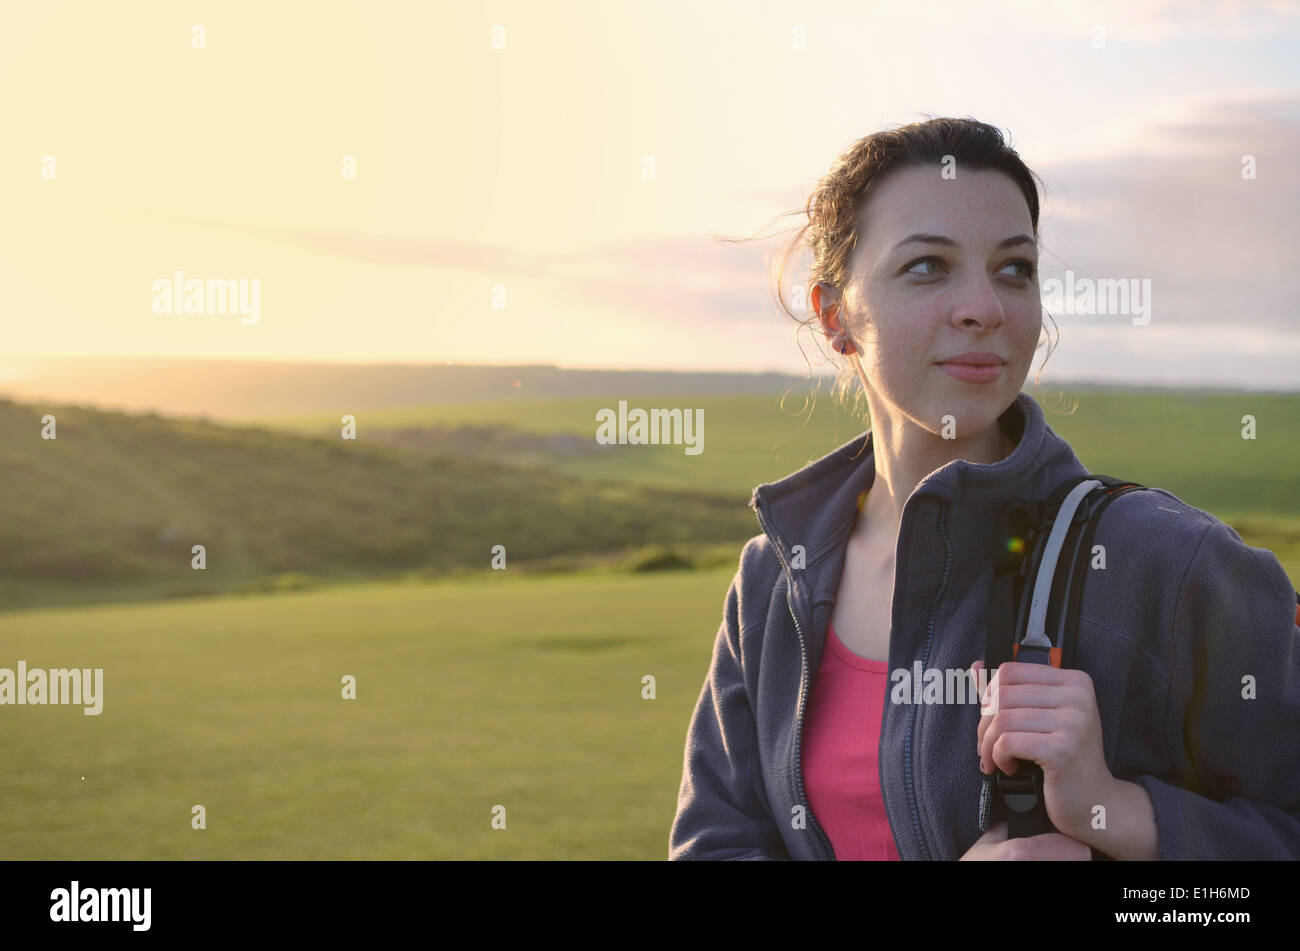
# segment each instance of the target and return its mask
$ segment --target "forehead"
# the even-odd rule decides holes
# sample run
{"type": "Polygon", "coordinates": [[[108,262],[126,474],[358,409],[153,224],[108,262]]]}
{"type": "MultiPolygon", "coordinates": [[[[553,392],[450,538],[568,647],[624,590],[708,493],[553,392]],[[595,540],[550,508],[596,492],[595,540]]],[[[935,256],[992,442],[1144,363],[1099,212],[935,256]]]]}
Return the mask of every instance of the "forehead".
{"type": "Polygon", "coordinates": [[[939,166],[909,168],[890,173],[873,188],[862,210],[858,223],[858,251],[874,259],[890,253],[896,244],[911,234],[921,233],[945,235],[965,246],[990,247],[1007,237],[1021,233],[1033,235],[1033,225],[1027,201],[1017,184],[1005,173],[994,170],[956,168],[956,178],[944,179],[939,166]]]}

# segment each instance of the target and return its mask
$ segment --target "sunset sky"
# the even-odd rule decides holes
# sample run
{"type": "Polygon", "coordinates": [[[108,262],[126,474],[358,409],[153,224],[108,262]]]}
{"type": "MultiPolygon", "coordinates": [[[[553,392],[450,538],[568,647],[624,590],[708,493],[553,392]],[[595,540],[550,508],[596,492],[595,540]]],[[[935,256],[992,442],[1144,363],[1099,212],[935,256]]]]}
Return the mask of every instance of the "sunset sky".
{"type": "Polygon", "coordinates": [[[738,246],[711,239],[789,229],[817,179],[855,138],[930,115],[972,116],[1002,127],[1047,187],[1042,225],[1044,279],[1068,267],[1086,277],[1151,279],[1152,320],[1057,316],[1061,338],[1042,378],[1298,387],[1300,360],[1300,5],[1263,3],[815,2],[278,2],[52,2],[7,7],[0,43],[4,135],[0,153],[0,298],[5,314],[0,360],[9,355],[114,355],[328,361],[551,363],[569,367],[807,371],[799,339],[817,371],[827,366],[773,302],[763,258],[783,247],[782,237],[738,246]],[[152,282],[179,271],[190,277],[260,279],[260,319],[154,314],[152,282]],[[1242,155],[1256,156],[1257,179],[1242,180],[1242,155]],[[356,179],[342,177],[344,155],[355,155],[356,179]],[[493,286],[506,287],[506,308],[493,309],[493,286]],[[54,156],[56,178],[42,177],[45,155],[54,156]],[[203,27],[206,49],[193,49],[195,25],[203,27]],[[644,157],[653,156],[655,178],[643,177],[644,157]]]}

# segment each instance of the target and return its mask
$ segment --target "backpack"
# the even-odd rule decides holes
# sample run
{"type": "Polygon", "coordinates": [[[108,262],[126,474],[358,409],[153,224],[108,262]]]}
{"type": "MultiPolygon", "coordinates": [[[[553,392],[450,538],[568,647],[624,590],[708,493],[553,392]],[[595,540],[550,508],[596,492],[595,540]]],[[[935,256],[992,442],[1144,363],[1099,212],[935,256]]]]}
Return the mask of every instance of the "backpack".
{"type": "MultiPolygon", "coordinates": [[[[1074,669],[1077,623],[1096,528],[1103,510],[1120,495],[1148,487],[1101,474],[1088,474],[1067,479],[1044,501],[1009,500],[999,510],[993,543],[994,572],[991,584],[986,632],[985,668],[990,679],[1000,664],[1010,661],[1048,664],[1061,668],[1074,669]]],[[[980,830],[1005,819],[1010,839],[1058,831],[1046,816],[1042,768],[1036,763],[1019,760],[1016,773],[1010,776],[995,767],[994,775],[985,775],[979,803],[980,830]]],[[[1300,595],[1297,591],[1296,623],[1300,626],[1300,595]]],[[[1093,849],[1094,860],[1107,858],[1093,849]]]]}

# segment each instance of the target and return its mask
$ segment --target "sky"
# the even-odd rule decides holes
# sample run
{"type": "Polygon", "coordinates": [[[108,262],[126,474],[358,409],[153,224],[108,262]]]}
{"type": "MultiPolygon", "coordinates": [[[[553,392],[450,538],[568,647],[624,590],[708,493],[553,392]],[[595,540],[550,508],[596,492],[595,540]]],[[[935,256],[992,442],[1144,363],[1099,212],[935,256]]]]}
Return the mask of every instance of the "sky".
{"type": "Polygon", "coordinates": [[[769,264],[791,236],[810,192],[840,152],[863,135],[932,116],[970,116],[997,125],[1047,186],[1040,226],[1042,278],[1150,281],[1150,312],[1142,317],[1057,313],[1043,384],[1067,380],[1300,388],[1300,270],[1300,3],[978,2],[563,2],[76,2],[53,0],[10,8],[0,39],[0,305],[5,313],[0,358],[13,355],[143,356],[339,362],[555,364],[563,367],[828,372],[825,348],[775,307],[769,264]],[[169,313],[157,283],[182,278],[233,279],[257,290],[256,320],[233,300],[218,314],[169,313]],[[769,235],[743,244],[718,238],[769,235]]]}

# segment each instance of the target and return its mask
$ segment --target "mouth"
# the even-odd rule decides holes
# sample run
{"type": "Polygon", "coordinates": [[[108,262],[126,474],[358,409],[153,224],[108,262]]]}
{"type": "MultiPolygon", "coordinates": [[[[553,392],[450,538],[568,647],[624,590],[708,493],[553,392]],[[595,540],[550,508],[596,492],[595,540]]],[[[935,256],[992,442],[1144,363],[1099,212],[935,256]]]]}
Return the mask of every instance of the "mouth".
{"type": "Polygon", "coordinates": [[[967,362],[949,361],[936,364],[951,376],[964,382],[977,383],[988,383],[998,379],[1002,372],[1003,362],[967,362]]]}

